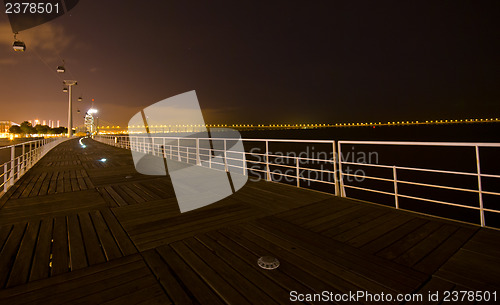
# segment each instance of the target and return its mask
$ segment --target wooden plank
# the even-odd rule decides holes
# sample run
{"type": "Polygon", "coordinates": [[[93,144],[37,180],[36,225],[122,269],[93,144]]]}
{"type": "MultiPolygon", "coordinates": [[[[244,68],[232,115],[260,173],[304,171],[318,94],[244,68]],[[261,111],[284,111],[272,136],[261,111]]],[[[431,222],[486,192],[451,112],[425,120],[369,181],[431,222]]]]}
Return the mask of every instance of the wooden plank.
{"type": "Polygon", "coordinates": [[[90,214],[93,223],[100,242],[101,246],[108,261],[122,256],[122,254],[112,235],[99,211],[91,211],[90,214]]]}
{"type": "Polygon", "coordinates": [[[356,228],[363,224],[390,212],[388,209],[378,209],[380,210],[375,210],[369,213],[353,213],[341,219],[336,220],[332,222],[332,227],[322,232],[326,236],[330,237],[334,237],[342,233],[356,228]]]}
{"type": "Polygon", "coordinates": [[[59,274],[64,273],[69,271],[69,263],[68,240],[68,236],[67,225],[65,216],[59,216],[54,219],[53,239],[52,252],[52,262],[51,275],[53,276],[59,274]]]}
{"type": "Polygon", "coordinates": [[[50,271],[49,263],[50,261],[50,254],[52,245],[53,227],[53,221],[52,217],[47,219],[43,219],[41,222],[40,230],[38,235],[38,239],[32,265],[31,272],[29,280],[33,281],[49,277],[50,271]]]}
{"type": "MultiPolygon", "coordinates": [[[[114,278],[104,283],[97,284],[94,293],[94,289],[89,293],[71,300],[71,304],[77,305],[96,304],[101,304],[105,302],[113,300],[120,296],[128,295],[129,297],[133,297],[133,293],[143,289],[156,286],[157,289],[161,289],[155,279],[148,270],[143,268],[143,269],[127,274],[121,275],[119,279],[114,278]]],[[[127,297],[127,303],[131,303],[132,299],[127,297]]],[[[143,297],[145,296],[141,295],[139,296],[143,297]]]]}
{"type": "Polygon", "coordinates": [[[112,213],[109,209],[102,209],[100,211],[109,228],[117,243],[123,255],[129,255],[137,253],[137,250],[132,242],[112,213]]]}
{"type": "Polygon", "coordinates": [[[379,226],[384,224],[396,218],[400,217],[399,213],[390,211],[390,212],[381,215],[377,217],[375,216],[369,220],[360,224],[353,228],[340,234],[335,235],[335,239],[342,242],[347,242],[356,237],[361,236],[366,232],[371,231],[377,231],[379,226]]]}
{"type": "Polygon", "coordinates": [[[98,187],[96,188],[100,195],[103,197],[107,204],[109,208],[119,207],[118,203],[114,200],[113,199],[103,187],[98,187]]]}
{"type": "Polygon", "coordinates": [[[384,292],[394,293],[407,290],[407,286],[402,286],[388,277],[383,281],[371,278],[368,273],[360,274],[353,270],[351,266],[344,266],[336,261],[335,257],[331,255],[317,255],[323,253],[315,251],[308,251],[309,245],[304,243],[298,244],[291,242],[281,235],[279,237],[258,227],[251,225],[243,225],[241,231],[236,227],[229,228],[243,238],[244,238],[260,246],[269,251],[276,253],[276,256],[284,259],[314,276],[318,277],[332,287],[338,292],[348,293],[350,291],[356,291],[360,289],[374,293],[384,292]]]}
{"type": "Polygon", "coordinates": [[[311,294],[316,292],[312,289],[318,289],[318,287],[313,287],[303,283],[296,278],[290,276],[286,273],[283,272],[281,267],[271,272],[264,270],[257,266],[256,262],[260,256],[270,254],[267,252],[256,253],[233,240],[218,231],[212,231],[205,234],[210,238],[215,241],[231,253],[233,257],[236,256],[257,272],[268,279],[267,281],[262,283],[263,286],[266,282],[272,285],[269,288],[273,289],[272,295],[275,295],[277,301],[284,300],[281,296],[280,290],[274,290],[275,286],[282,287],[287,295],[285,299],[289,298],[288,292],[293,290],[311,294]]]}
{"type": "Polygon", "coordinates": [[[191,268],[191,267],[184,262],[173,249],[168,246],[166,247],[157,248],[158,253],[162,256],[163,260],[166,261],[177,277],[184,285],[188,287],[190,292],[197,301],[201,304],[224,304],[224,303],[191,268]]]}
{"type": "Polygon", "coordinates": [[[34,178],[28,183],[20,195],[19,198],[26,198],[30,196],[31,191],[37,182],[41,175],[40,173],[36,173],[34,178]]]}
{"type": "Polygon", "coordinates": [[[64,188],[64,171],[59,171],[58,177],[57,180],[56,193],[61,193],[65,191],[64,188]]]}
{"type": "Polygon", "coordinates": [[[71,170],[69,171],[70,175],[70,179],[72,191],[78,191],[82,189],[79,186],[75,170],[71,170]]]}
{"type": "Polygon", "coordinates": [[[191,298],[181,285],[167,264],[155,250],[149,250],[142,253],[142,257],[143,256],[147,264],[153,272],[165,291],[175,304],[192,304],[193,302],[191,298]]]}
{"type": "Polygon", "coordinates": [[[455,286],[453,283],[444,280],[437,277],[432,277],[417,293],[422,294],[423,298],[422,300],[416,300],[405,303],[406,304],[423,304],[421,303],[430,304],[442,304],[445,291],[452,291],[455,286]],[[432,293],[438,292],[438,300],[429,300],[429,292],[432,293]]]}
{"type": "Polygon", "coordinates": [[[16,183],[9,189],[7,194],[6,194],[1,198],[5,198],[10,192],[9,200],[10,198],[15,199],[20,198],[21,194],[22,194],[26,187],[32,180],[36,180],[38,176],[32,171],[27,171],[29,172],[25,175],[16,183]]]}
{"type": "Polygon", "coordinates": [[[136,200],[127,193],[127,192],[125,189],[127,188],[122,185],[116,184],[118,185],[113,185],[112,188],[126,203],[128,205],[137,203],[136,200]]]}
{"type": "Polygon", "coordinates": [[[415,245],[424,239],[441,226],[443,225],[434,221],[424,224],[424,225],[388,247],[377,253],[378,256],[391,260],[396,258],[403,254],[415,245]]]}
{"type": "Polygon", "coordinates": [[[230,304],[250,304],[245,297],[241,295],[238,291],[227,282],[221,275],[216,272],[187,247],[183,242],[176,242],[168,245],[173,248],[182,259],[202,278],[223,300],[230,304]]]}
{"type": "Polygon", "coordinates": [[[50,180],[50,184],[47,192],[48,194],[52,194],[56,193],[57,187],[58,175],[59,177],[59,171],[54,171],[56,172],[53,172],[50,180]]]}
{"type": "Polygon", "coordinates": [[[127,206],[128,204],[115,190],[113,187],[114,186],[104,186],[104,188],[117,204],[119,206],[127,206]]]}
{"type": "MultiPolygon", "coordinates": [[[[434,272],[448,260],[463,245],[467,242],[472,235],[476,232],[477,228],[463,228],[461,227],[451,236],[445,241],[436,249],[431,253],[425,257],[419,262],[413,266],[414,269],[430,274],[434,272]]],[[[489,248],[483,247],[480,249],[486,250],[489,248]]]]}
{"type": "MultiPolygon", "coordinates": [[[[224,247],[223,242],[219,243],[222,235],[215,235],[215,238],[219,238],[217,241],[209,237],[205,234],[201,235],[195,237],[204,244],[223,260],[231,264],[232,267],[247,278],[251,282],[259,287],[264,292],[278,302],[289,298],[289,290],[282,287],[264,274],[265,271],[258,269],[258,268],[253,261],[251,265],[246,261],[224,247]]],[[[226,246],[231,247],[230,245],[226,244],[226,246]]]]}
{"type": "Polygon", "coordinates": [[[89,265],[93,265],[99,263],[105,262],[106,260],[92,223],[91,219],[88,213],[78,213],[81,229],[86,251],[88,261],[89,265]]]}
{"type": "Polygon", "coordinates": [[[265,304],[278,304],[271,298],[255,285],[256,285],[240,274],[229,265],[225,261],[218,257],[204,245],[194,238],[189,238],[183,241],[191,250],[191,251],[197,255],[220,276],[233,287],[246,299],[251,301],[252,303],[265,304]]]}
{"type": "Polygon", "coordinates": [[[40,221],[36,221],[27,223],[27,228],[22,240],[21,244],[16,257],[14,263],[12,267],[10,276],[6,285],[6,287],[11,287],[26,283],[28,280],[33,256],[36,242],[39,231],[40,225],[40,221]]]}
{"type": "Polygon", "coordinates": [[[43,183],[47,176],[47,172],[42,172],[40,176],[37,180],[37,181],[33,187],[33,188],[30,193],[28,197],[30,197],[37,196],[43,183]]]}
{"type": "MultiPolygon", "coordinates": [[[[150,274],[149,270],[143,264],[131,264],[123,265],[119,268],[108,269],[104,271],[89,275],[85,275],[81,277],[56,285],[52,286],[48,289],[40,289],[24,293],[15,297],[19,299],[18,303],[25,304],[75,304],[76,301],[96,294],[98,297],[101,292],[104,296],[109,288],[116,287],[129,282],[135,279],[139,279],[150,274]]],[[[121,294],[125,293],[122,290],[121,294]]]]}
{"type": "Polygon", "coordinates": [[[123,185],[119,185],[119,186],[131,199],[137,203],[142,203],[147,201],[140,195],[144,195],[142,194],[138,194],[138,189],[135,188],[134,189],[132,184],[121,184],[123,185]]]}
{"type": "Polygon", "coordinates": [[[483,228],[478,229],[475,227],[468,230],[477,230],[477,232],[467,243],[464,248],[472,251],[476,251],[480,248],[482,253],[492,256],[500,256],[500,243],[493,243],[491,242],[500,239],[500,231],[496,230],[489,229],[483,228]]]}
{"type": "Polygon", "coordinates": [[[435,275],[447,280],[469,288],[469,289],[482,290],[494,290],[500,288],[500,279],[498,275],[500,272],[500,258],[491,256],[478,252],[462,249],[461,249],[436,272],[435,275]]]}
{"type": "Polygon", "coordinates": [[[26,223],[21,223],[13,226],[13,228],[3,247],[2,251],[0,253],[0,270],[3,272],[0,272],[0,288],[4,287],[6,283],[10,273],[12,265],[16,256],[23,236],[27,225],[26,223]]]}
{"type": "Polygon", "coordinates": [[[377,238],[363,246],[362,249],[370,253],[375,253],[385,248],[399,240],[403,238],[427,222],[427,221],[421,218],[414,218],[409,221],[401,226],[396,228],[393,230],[377,238]]]}
{"type": "Polygon", "coordinates": [[[297,244],[307,244],[309,248],[319,253],[323,252],[326,256],[330,255],[334,255],[336,261],[343,265],[348,266],[353,270],[358,270],[363,273],[370,274],[370,277],[375,278],[382,276],[381,281],[388,276],[393,279],[403,278],[400,284],[404,284],[413,289],[419,286],[423,281],[427,279],[427,276],[419,272],[411,270],[411,269],[373,255],[361,250],[309,231],[287,222],[273,217],[266,217],[256,221],[260,226],[269,230],[274,230],[278,231],[292,241],[296,241],[297,244]]]}
{"type": "MultiPolygon", "coordinates": [[[[136,304],[143,304],[152,305],[156,304],[161,305],[166,305],[173,304],[164,293],[161,288],[156,285],[152,285],[141,289],[133,289],[130,294],[123,295],[101,304],[105,305],[109,305],[136,304]]],[[[192,304],[189,302],[185,302],[183,303],[176,303],[179,304],[192,304]]]]}
{"type": "Polygon", "coordinates": [[[84,190],[88,189],[88,188],[83,177],[82,171],[81,169],[77,169],[75,172],[76,177],[79,189],[84,190]]]}
{"type": "Polygon", "coordinates": [[[70,175],[70,171],[69,170],[65,170],[63,173],[63,180],[64,188],[64,192],[71,192],[72,190],[70,175]]]}
{"type": "Polygon", "coordinates": [[[331,224],[332,220],[339,217],[335,217],[338,213],[344,210],[350,210],[351,213],[359,209],[370,209],[370,207],[364,207],[361,205],[355,205],[346,203],[342,201],[336,201],[328,199],[315,204],[311,207],[312,206],[307,206],[302,208],[300,213],[298,213],[291,219],[293,223],[299,224],[307,228],[311,227],[316,225],[322,221],[326,221],[331,224]],[[327,219],[323,219],[322,216],[327,217],[327,219]]]}
{"type": "Polygon", "coordinates": [[[360,213],[360,211],[363,211],[361,205],[354,205],[349,207],[346,207],[340,210],[336,210],[334,213],[330,212],[326,213],[325,212],[316,214],[317,219],[314,219],[303,225],[304,228],[309,229],[316,232],[320,232],[329,229],[333,226],[331,222],[337,219],[342,218],[349,214],[356,213],[360,213]]]}
{"type": "Polygon", "coordinates": [[[280,268],[273,270],[283,274],[287,277],[282,276],[278,283],[290,287],[290,291],[305,291],[297,288],[301,286],[309,287],[312,291],[311,293],[320,293],[323,291],[329,291],[337,293],[351,289],[355,291],[360,289],[359,287],[351,284],[328,272],[319,268],[308,262],[284,251],[280,251],[279,248],[274,247],[269,244],[262,245],[242,237],[240,232],[234,232],[228,229],[218,231],[227,237],[251,251],[255,257],[249,262],[256,263],[259,257],[265,255],[269,255],[280,258],[280,268]],[[284,283],[280,282],[284,279],[284,283]]]}
{"type": "Polygon", "coordinates": [[[348,243],[349,244],[356,247],[362,247],[371,242],[383,236],[389,232],[397,228],[411,220],[411,216],[402,213],[398,213],[398,216],[391,219],[381,224],[377,225],[376,229],[374,228],[371,230],[365,231],[361,234],[349,240],[348,243]]]}
{"type": "MultiPolygon", "coordinates": [[[[222,227],[227,226],[231,224],[238,223],[256,218],[262,215],[260,211],[251,210],[245,209],[247,210],[236,211],[232,213],[228,213],[223,215],[217,215],[209,217],[204,217],[197,221],[188,221],[176,226],[170,224],[181,217],[177,217],[173,219],[169,219],[168,222],[163,222],[162,226],[154,227],[150,227],[150,231],[146,233],[136,234],[129,230],[128,231],[134,242],[141,251],[144,250],[149,249],[175,241],[190,237],[200,233],[207,232],[222,227]]],[[[145,223],[143,228],[146,228],[152,224],[145,223]]]]}
{"type": "Polygon", "coordinates": [[[70,265],[72,271],[79,269],[84,268],[88,266],[87,259],[85,251],[85,246],[84,244],[80,227],[80,223],[77,215],[73,214],[68,216],[67,220],[68,220],[69,246],[70,265]]]}
{"type": "Polygon", "coordinates": [[[442,244],[444,240],[451,236],[459,228],[456,226],[448,225],[444,225],[435,231],[426,238],[417,244],[406,252],[400,256],[395,260],[398,263],[403,264],[409,266],[413,266],[423,258],[434,250],[442,244]]]}
{"type": "Polygon", "coordinates": [[[89,177],[88,173],[84,170],[86,169],[82,169],[81,171],[83,178],[84,179],[88,189],[94,188],[94,186],[92,182],[89,177]]]}
{"type": "Polygon", "coordinates": [[[12,225],[5,225],[1,227],[0,228],[0,251],[1,251],[5,242],[10,234],[12,229],[12,225]]]}
{"type": "Polygon", "coordinates": [[[161,199],[161,197],[157,195],[149,189],[143,186],[143,183],[133,183],[129,186],[132,188],[139,194],[148,201],[157,200],[161,199]]]}
{"type": "Polygon", "coordinates": [[[55,289],[60,289],[59,287],[66,285],[74,285],[69,282],[80,281],[95,282],[95,279],[100,279],[104,280],[108,277],[129,269],[128,265],[141,267],[141,259],[140,255],[132,255],[111,261],[105,264],[101,264],[58,275],[41,281],[33,281],[21,286],[14,287],[9,289],[0,290],[0,299],[4,300],[5,298],[19,299],[24,298],[27,300],[41,294],[49,295],[54,292],[55,294],[55,289]]]}
{"type": "Polygon", "coordinates": [[[51,172],[53,173],[48,173],[48,174],[45,178],[40,189],[38,193],[40,195],[45,195],[49,192],[48,191],[52,177],[52,175],[55,173],[51,172]]]}

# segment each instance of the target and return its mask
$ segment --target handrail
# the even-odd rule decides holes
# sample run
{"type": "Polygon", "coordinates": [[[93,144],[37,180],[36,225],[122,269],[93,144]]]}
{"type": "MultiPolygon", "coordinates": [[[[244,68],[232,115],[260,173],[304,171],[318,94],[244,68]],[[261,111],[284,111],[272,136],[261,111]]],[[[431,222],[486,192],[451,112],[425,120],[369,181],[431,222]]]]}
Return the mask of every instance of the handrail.
{"type": "Polygon", "coordinates": [[[342,156],[342,145],[389,145],[422,146],[461,147],[469,147],[474,149],[476,172],[451,171],[447,170],[427,169],[422,168],[381,164],[369,164],[345,161],[339,158],[339,169],[340,177],[339,182],[342,196],[347,198],[345,188],[355,189],[369,192],[380,193],[394,197],[394,206],[399,209],[399,198],[407,198],[427,202],[479,211],[479,219],[481,227],[487,227],[485,212],[500,214],[500,209],[495,209],[485,208],[483,202],[483,194],[496,196],[500,196],[499,192],[486,191],[482,189],[482,178],[500,178],[500,175],[481,173],[480,156],[480,147],[491,147],[500,148],[500,143],[479,143],[445,142],[405,142],[363,141],[338,141],[338,153],[342,156]],[[413,196],[399,192],[398,189],[399,184],[413,185],[431,188],[437,188],[455,191],[473,193],[478,194],[478,206],[473,206],[431,199],[420,196],[413,196]],[[410,181],[402,180],[397,178],[397,173],[399,170],[458,175],[461,176],[477,177],[477,189],[469,188],[447,186],[443,185],[410,181]],[[394,187],[392,192],[382,191],[379,189],[350,185],[345,183],[343,177],[345,176],[358,177],[393,182],[394,187]],[[392,178],[385,178],[347,173],[342,170],[345,165],[365,166],[392,169],[392,178]]]}
{"type": "Polygon", "coordinates": [[[249,171],[255,173],[264,173],[264,180],[278,182],[287,177],[289,182],[295,181],[296,187],[304,187],[304,181],[320,183],[329,187],[333,185],[331,192],[337,195],[339,191],[337,179],[329,180],[313,179],[304,175],[303,171],[310,171],[318,173],[327,173],[331,176],[335,176],[336,168],[335,158],[336,152],[335,141],[327,140],[295,140],[273,139],[242,139],[243,143],[254,142],[260,142],[265,144],[265,152],[246,152],[208,147],[200,147],[200,141],[222,141],[225,149],[229,141],[233,141],[236,139],[224,138],[194,138],[172,137],[142,137],[134,135],[131,142],[128,136],[96,135],[95,139],[106,144],[145,153],[151,153],[156,156],[164,155],[164,157],[208,167],[214,169],[219,165],[225,169],[229,168],[240,170],[245,174],[249,171]],[[331,157],[330,159],[312,158],[297,156],[278,155],[270,152],[269,145],[273,143],[300,143],[329,145],[331,157]],[[323,169],[317,169],[305,166],[308,162],[325,163],[333,166],[333,170],[323,169]],[[281,158],[289,160],[289,164],[281,164],[273,162],[272,158],[281,158]],[[217,153],[221,154],[223,163],[216,162],[210,157],[217,153]],[[196,145],[190,146],[180,145],[181,140],[191,142],[196,145]],[[271,170],[271,167],[287,168],[286,172],[271,170]],[[251,165],[259,164],[264,165],[265,169],[257,168],[251,165]],[[231,164],[231,161],[240,162],[241,165],[231,164]],[[251,159],[257,156],[259,161],[251,159]]]}
{"type": "MultiPolygon", "coordinates": [[[[415,199],[420,201],[463,208],[479,212],[479,224],[483,227],[487,226],[485,212],[500,214],[500,209],[485,208],[483,202],[483,195],[500,196],[499,192],[483,189],[481,183],[483,178],[499,179],[500,175],[480,173],[480,147],[493,147],[500,148],[500,143],[428,142],[378,141],[349,141],[313,140],[257,139],[242,139],[243,143],[259,142],[265,144],[265,151],[256,152],[252,150],[243,152],[207,147],[200,147],[199,142],[208,140],[223,141],[225,149],[227,142],[235,139],[216,138],[212,139],[200,138],[131,136],[132,140],[126,135],[97,135],[95,139],[106,144],[151,154],[184,162],[226,171],[230,168],[243,170],[243,174],[248,174],[247,170],[269,181],[280,182],[284,178],[291,178],[295,179],[297,187],[307,187],[311,184],[302,182],[311,182],[333,187],[330,191],[338,196],[356,199],[347,195],[346,189],[355,189],[368,192],[389,195],[394,197],[394,207],[401,210],[399,198],[415,199]],[[414,167],[385,164],[379,164],[347,161],[342,159],[342,145],[357,145],[429,146],[454,147],[469,147],[475,150],[476,171],[472,172],[414,167]],[[464,192],[478,195],[478,202],[476,206],[438,200],[401,193],[397,187],[401,185],[413,185],[425,188],[464,192]],[[425,181],[417,182],[398,178],[399,171],[410,171],[424,173],[448,174],[466,177],[477,177],[477,189],[471,186],[461,187],[442,185],[425,181]],[[276,143],[296,143],[313,144],[318,143],[331,145],[331,158],[320,158],[316,156],[297,156],[274,153],[269,150],[269,144],[276,143]],[[382,189],[357,186],[346,183],[346,177],[351,177],[376,180],[393,184],[392,191],[382,189]],[[347,165],[362,166],[376,168],[383,168],[392,172],[390,176],[361,175],[344,171],[347,165]],[[310,163],[332,166],[334,169],[326,169],[322,166],[318,168],[308,167],[310,163]],[[317,174],[316,178],[304,175],[307,170],[317,174]],[[220,154],[219,162],[210,158],[215,154],[220,154]],[[277,158],[283,160],[281,163],[276,162],[277,158]],[[285,171],[275,171],[280,168],[285,171]],[[185,143],[194,144],[190,146],[185,143]]],[[[446,215],[447,219],[456,219],[454,215],[446,215]]]]}
{"type": "Polygon", "coordinates": [[[49,151],[60,143],[66,140],[66,138],[45,138],[43,139],[34,140],[8,146],[0,147],[0,152],[5,151],[10,151],[10,159],[0,165],[0,198],[32,167],[49,151]],[[21,152],[17,152],[17,150],[21,150],[21,152]]]}

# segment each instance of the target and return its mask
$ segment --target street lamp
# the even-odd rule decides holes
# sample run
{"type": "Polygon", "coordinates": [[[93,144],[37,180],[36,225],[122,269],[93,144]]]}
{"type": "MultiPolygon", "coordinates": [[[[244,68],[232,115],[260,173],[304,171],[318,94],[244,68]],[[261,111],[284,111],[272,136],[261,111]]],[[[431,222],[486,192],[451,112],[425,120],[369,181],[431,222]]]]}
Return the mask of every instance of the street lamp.
{"type": "Polygon", "coordinates": [[[68,138],[71,138],[73,133],[72,128],[73,124],[72,117],[72,86],[77,85],[77,81],[75,80],[64,80],[64,85],[68,86],[69,90],[69,94],[68,113],[68,138]]]}

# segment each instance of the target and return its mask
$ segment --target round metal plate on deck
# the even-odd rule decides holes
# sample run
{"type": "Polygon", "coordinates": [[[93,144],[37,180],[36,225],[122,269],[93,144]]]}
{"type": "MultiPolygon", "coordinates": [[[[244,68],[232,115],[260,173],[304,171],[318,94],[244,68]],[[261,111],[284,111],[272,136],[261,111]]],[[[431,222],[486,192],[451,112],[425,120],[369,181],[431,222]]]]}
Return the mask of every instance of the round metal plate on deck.
{"type": "Polygon", "coordinates": [[[278,268],[280,264],[279,260],[277,258],[270,256],[262,256],[264,257],[260,257],[257,262],[260,267],[264,269],[271,270],[278,268]]]}

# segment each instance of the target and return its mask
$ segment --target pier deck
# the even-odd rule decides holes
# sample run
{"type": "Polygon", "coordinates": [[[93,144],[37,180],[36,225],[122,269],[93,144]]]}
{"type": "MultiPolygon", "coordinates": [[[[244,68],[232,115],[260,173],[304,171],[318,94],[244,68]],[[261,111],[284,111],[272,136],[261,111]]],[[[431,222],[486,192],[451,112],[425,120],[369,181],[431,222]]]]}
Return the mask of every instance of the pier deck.
{"type": "Polygon", "coordinates": [[[275,183],[250,181],[236,194],[209,206],[183,214],[179,212],[169,177],[143,176],[135,171],[129,151],[85,139],[86,148],[82,149],[76,140],[65,141],[50,152],[0,199],[0,304],[189,304],[273,304],[288,303],[290,290],[302,293],[320,293],[325,290],[337,293],[347,293],[361,290],[373,293],[424,293],[449,290],[497,290],[500,286],[500,232],[479,227],[420,215],[275,183]],[[256,264],[258,257],[271,254],[281,260],[280,268],[271,271],[260,269],[256,264]]]}

